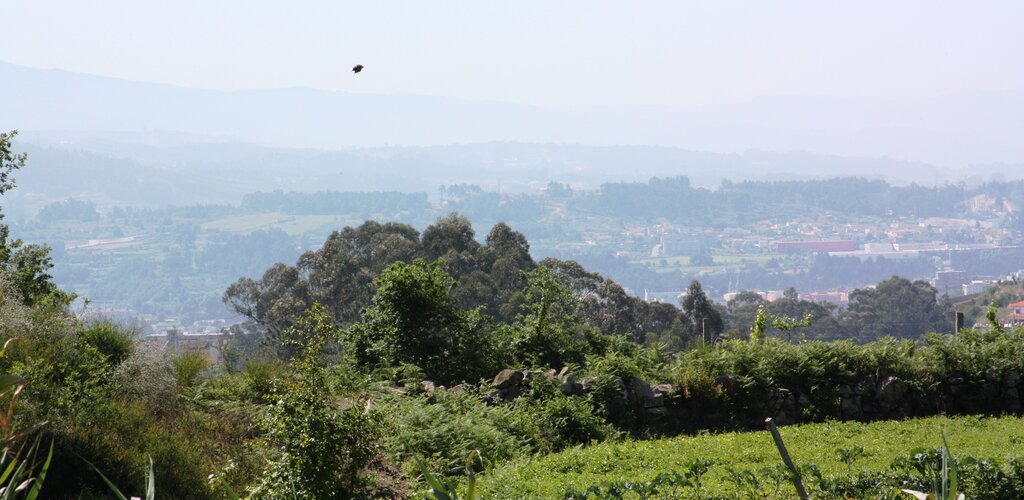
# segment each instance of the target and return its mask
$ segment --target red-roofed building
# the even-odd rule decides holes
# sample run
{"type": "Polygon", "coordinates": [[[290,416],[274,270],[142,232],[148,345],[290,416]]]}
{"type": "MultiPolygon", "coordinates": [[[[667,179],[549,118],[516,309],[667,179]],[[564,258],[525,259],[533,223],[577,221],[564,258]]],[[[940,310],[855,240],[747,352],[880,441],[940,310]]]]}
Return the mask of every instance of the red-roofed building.
{"type": "Polygon", "coordinates": [[[1012,310],[1008,316],[1009,323],[1015,326],[1024,325],[1024,301],[1013,303],[1007,306],[1012,310]]]}

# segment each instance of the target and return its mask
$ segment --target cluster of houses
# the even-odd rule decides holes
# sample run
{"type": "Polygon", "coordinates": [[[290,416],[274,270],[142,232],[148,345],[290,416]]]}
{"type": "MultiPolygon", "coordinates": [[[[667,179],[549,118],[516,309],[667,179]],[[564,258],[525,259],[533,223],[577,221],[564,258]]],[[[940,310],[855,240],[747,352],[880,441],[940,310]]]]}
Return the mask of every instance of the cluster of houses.
{"type": "Polygon", "coordinates": [[[1024,326],[1024,301],[1019,301],[1021,302],[1012,303],[1008,305],[1010,312],[1007,316],[1007,322],[1013,326],[1024,326]]]}
{"type": "Polygon", "coordinates": [[[150,316],[139,315],[135,309],[111,307],[90,307],[78,313],[81,319],[112,321],[119,324],[136,325],[145,342],[177,352],[184,350],[198,351],[203,353],[213,362],[217,362],[221,357],[223,349],[232,337],[225,331],[230,324],[224,319],[217,319],[197,321],[186,327],[173,318],[159,320],[150,316]]]}
{"type": "Polygon", "coordinates": [[[178,352],[187,350],[201,352],[213,363],[218,362],[222,356],[223,350],[231,339],[231,335],[223,331],[196,333],[186,333],[174,328],[161,332],[145,336],[144,341],[164,348],[173,352],[178,352]]]}

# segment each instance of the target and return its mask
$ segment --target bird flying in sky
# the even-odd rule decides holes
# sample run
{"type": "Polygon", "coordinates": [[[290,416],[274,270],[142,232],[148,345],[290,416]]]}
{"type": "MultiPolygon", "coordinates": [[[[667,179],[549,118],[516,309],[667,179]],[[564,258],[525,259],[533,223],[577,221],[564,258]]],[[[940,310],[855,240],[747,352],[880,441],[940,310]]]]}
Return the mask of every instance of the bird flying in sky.
{"type": "Polygon", "coordinates": [[[359,73],[363,70],[364,66],[361,64],[356,64],[352,69],[353,73],[359,73]]]}

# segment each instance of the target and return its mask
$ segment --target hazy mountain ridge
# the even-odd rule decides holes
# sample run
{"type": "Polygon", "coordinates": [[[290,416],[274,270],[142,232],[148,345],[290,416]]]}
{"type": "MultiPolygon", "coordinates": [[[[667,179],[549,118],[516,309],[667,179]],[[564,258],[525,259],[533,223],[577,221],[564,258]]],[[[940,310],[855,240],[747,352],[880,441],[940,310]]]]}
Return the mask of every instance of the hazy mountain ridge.
{"type": "Polygon", "coordinates": [[[329,149],[402,144],[421,146],[506,141],[603,145],[648,144],[733,154],[753,149],[784,152],[797,149],[835,155],[880,156],[958,167],[982,163],[1024,163],[1024,144],[1017,140],[1024,128],[1024,90],[966,92],[902,103],[823,97],[764,97],[749,102],[722,106],[682,107],[635,106],[629,107],[543,107],[522,104],[409,95],[359,94],[299,88],[239,91],[212,91],[138,82],[59,71],[28,68],[0,62],[0,91],[15,97],[0,103],[0,128],[31,130],[110,130],[136,132],[163,130],[276,146],[329,149]]]}
{"type": "Polygon", "coordinates": [[[927,164],[880,158],[837,157],[800,152],[778,153],[751,150],[741,154],[717,154],[653,146],[594,146],[498,142],[447,146],[367,148],[338,151],[276,148],[227,141],[202,143],[200,138],[182,138],[174,134],[52,133],[25,132],[19,138],[20,148],[30,155],[30,166],[17,174],[19,188],[8,195],[5,211],[14,218],[29,216],[47,203],[71,198],[89,200],[103,207],[118,205],[158,207],[172,205],[239,203],[244,194],[260,191],[396,191],[437,195],[439,186],[465,183],[505,192],[533,193],[551,182],[565,183],[576,189],[595,189],[607,182],[645,182],[652,177],[688,176],[694,185],[717,189],[723,180],[794,180],[850,177],[850,172],[899,184],[914,182],[927,185],[964,181],[974,184],[995,178],[1021,178],[1024,169],[997,165],[961,170],[947,169],[927,164]]]}

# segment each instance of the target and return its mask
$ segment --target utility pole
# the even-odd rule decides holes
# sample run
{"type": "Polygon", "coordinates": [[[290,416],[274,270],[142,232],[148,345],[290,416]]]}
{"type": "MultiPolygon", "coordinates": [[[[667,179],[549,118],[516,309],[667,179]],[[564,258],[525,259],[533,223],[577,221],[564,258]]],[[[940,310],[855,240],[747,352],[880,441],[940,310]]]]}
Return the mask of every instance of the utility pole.
{"type": "Polygon", "coordinates": [[[702,344],[706,345],[707,341],[706,330],[706,318],[702,318],[702,344]]]}

